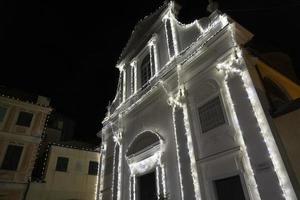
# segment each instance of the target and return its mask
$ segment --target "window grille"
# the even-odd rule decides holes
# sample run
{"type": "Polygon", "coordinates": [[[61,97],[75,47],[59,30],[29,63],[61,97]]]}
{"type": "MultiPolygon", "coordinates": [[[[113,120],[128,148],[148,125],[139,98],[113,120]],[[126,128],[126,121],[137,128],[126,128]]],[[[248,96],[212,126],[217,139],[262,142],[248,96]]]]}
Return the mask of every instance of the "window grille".
{"type": "Polygon", "coordinates": [[[209,101],[198,109],[201,127],[203,133],[208,131],[221,125],[225,123],[225,119],[223,111],[221,102],[219,97],[217,97],[209,101]]]}

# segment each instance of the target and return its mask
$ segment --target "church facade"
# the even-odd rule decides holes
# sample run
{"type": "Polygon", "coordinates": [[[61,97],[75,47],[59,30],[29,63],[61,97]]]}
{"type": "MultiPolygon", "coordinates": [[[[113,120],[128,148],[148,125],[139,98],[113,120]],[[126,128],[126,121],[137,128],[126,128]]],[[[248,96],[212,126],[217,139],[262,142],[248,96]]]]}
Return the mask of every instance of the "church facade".
{"type": "Polygon", "coordinates": [[[190,24],[183,24],[176,19],[177,9],[175,3],[166,3],[156,11],[138,23],[120,57],[117,67],[120,72],[118,87],[115,99],[109,106],[107,114],[103,122],[103,128],[98,134],[102,139],[101,151],[102,155],[101,162],[99,200],[148,200],[152,199],[197,200],[237,199],[242,200],[297,199],[295,187],[290,178],[290,174],[274,136],[273,127],[265,110],[264,96],[256,88],[252,72],[253,64],[248,53],[243,46],[252,38],[252,34],[225,14],[216,11],[190,24]]]}

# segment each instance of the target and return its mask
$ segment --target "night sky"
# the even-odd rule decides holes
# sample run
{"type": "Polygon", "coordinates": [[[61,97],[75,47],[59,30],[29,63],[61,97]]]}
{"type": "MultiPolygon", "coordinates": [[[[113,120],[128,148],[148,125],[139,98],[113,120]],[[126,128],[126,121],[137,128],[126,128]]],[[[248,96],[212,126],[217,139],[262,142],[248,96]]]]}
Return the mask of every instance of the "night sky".
{"type": "MultiPolygon", "coordinates": [[[[164,0],[155,0],[105,1],[101,0],[93,1],[47,0],[35,1],[27,1],[5,0],[0,2],[0,46],[1,50],[0,59],[1,75],[0,84],[38,94],[46,96],[51,98],[51,107],[75,120],[76,124],[76,138],[85,141],[96,141],[96,133],[101,127],[101,122],[104,116],[108,102],[113,100],[117,84],[118,72],[115,66],[121,52],[129,38],[136,23],[145,16],[153,12],[162,4],[164,0]]],[[[291,56],[297,73],[300,74],[299,47],[300,26],[299,19],[300,0],[269,0],[265,1],[259,0],[252,1],[248,0],[229,0],[227,1],[219,1],[221,11],[225,12],[242,25],[255,34],[255,42],[257,46],[284,52],[291,56]]],[[[182,6],[179,18],[182,22],[190,22],[195,19],[209,15],[206,11],[207,1],[197,0],[176,1],[182,6]]]]}

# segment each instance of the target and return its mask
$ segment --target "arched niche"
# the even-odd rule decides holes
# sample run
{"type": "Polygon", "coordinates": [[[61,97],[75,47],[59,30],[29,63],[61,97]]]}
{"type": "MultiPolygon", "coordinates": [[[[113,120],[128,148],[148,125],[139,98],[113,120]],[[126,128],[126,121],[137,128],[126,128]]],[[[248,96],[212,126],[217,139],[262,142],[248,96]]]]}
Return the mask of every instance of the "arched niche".
{"type": "Polygon", "coordinates": [[[160,161],[162,153],[162,149],[163,141],[161,137],[156,133],[149,131],[145,131],[135,137],[129,146],[126,152],[126,159],[130,169],[131,175],[141,175],[151,171],[155,169],[156,166],[160,164],[160,161]]]}

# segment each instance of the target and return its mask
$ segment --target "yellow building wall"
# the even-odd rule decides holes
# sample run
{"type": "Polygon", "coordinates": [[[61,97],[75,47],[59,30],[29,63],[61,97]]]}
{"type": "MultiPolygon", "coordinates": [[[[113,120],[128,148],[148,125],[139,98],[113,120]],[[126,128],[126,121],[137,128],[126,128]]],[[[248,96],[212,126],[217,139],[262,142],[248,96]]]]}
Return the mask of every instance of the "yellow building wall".
{"type": "Polygon", "coordinates": [[[61,200],[65,199],[88,200],[95,200],[97,191],[98,176],[94,175],[88,175],[89,162],[92,161],[100,162],[100,155],[98,152],[94,152],[56,146],[52,146],[48,163],[46,171],[45,183],[32,183],[28,195],[28,200],[61,200]],[[61,172],[55,170],[56,166],[57,157],[65,157],[69,158],[69,160],[67,172],[61,172]]]}
{"type": "Polygon", "coordinates": [[[300,109],[297,110],[278,117],[274,119],[275,124],[285,148],[289,158],[289,160],[296,175],[298,182],[299,185],[300,183],[300,109]]]}
{"type": "Polygon", "coordinates": [[[50,108],[24,102],[6,97],[0,96],[0,106],[7,108],[7,110],[4,119],[0,122],[0,200],[18,200],[23,199],[24,193],[27,186],[28,180],[30,178],[34,164],[38,147],[40,142],[40,138],[43,132],[44,125],[46,121],[47,115],[51,112],[50,108]],[[14,171],[1,169],[2,162],[5,156],[8,145],[17,145],[23,147],[22,153],[18,165],[17,170],[14,171]],[[22,110],[34,114],[31,122],[30,127],[24,127],[16,125],[19,114],[22,110]]]}
{"type": "Polygon", "coordinates": [[[300,98],[300,86],[288,78],[277,71],[260,60],[258,58],[256,65],[258,68],[260,72],[263,77],[267,77],[277,84],[286,91],[293,101],[294,100],[298,98],[300,98]]]}

